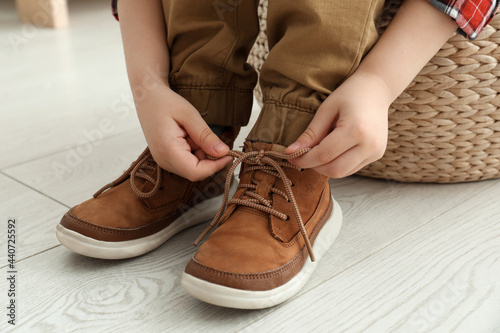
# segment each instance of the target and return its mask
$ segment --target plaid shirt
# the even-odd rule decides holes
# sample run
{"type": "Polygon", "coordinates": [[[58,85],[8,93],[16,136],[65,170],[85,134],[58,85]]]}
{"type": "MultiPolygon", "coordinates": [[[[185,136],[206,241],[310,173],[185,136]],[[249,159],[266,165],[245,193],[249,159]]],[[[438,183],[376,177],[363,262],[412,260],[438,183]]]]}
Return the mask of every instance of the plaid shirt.
{"type": "MultiPolygon", "coordinates": [[[[458,26],[457,32],[471,40],[474,40],[495,15],[499,5],[500,0],[426,0],[431,4],[441,11],[450,16],[458,26]]],[[[113,15],[118,19],[117,2],[119,0],[112,0],[111,3],[113,15]]]]}
{"type": "Polygon", "coordinates": [[[457,32],[467,37],[471,40],[475,39],[487,24],[489,23],[496,13],[498,6],[498,0],[427,0],[435,7],[451,17],[458,26],[457,32]]]}

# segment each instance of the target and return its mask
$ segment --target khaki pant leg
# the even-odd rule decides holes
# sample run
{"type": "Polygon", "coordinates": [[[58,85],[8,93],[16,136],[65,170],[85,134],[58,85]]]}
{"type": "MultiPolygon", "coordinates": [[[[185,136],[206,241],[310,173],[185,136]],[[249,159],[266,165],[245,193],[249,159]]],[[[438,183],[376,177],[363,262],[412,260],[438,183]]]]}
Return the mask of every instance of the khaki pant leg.
{"type": "Polygon", "coordinates": [[[307,127],[319,106],[333,90],[355,70],[361,61],[378,39],[375,22],[383,7],[384,0],[273,0],[269,0],[268,17],[268,34],[270,53],[263,65],[261,72],[260,84],[262,89],[264,106],[255,126],[250,133],[249,139],[288,145],[294,142],[307,127]]]}
{"type": "Polygon", "coordinates": [[[256,71],[246,62],[251,48],[259,32],[259,27],[257,11],[258,0],[163,0],[164,12],[167,30],[167,41],[170,53],[171,63],[169,81],[172,88],[193,104],[209,125],[226,126],[242,126],[248,123],[252,106],[253,92],[257,79],[256,71]]]}

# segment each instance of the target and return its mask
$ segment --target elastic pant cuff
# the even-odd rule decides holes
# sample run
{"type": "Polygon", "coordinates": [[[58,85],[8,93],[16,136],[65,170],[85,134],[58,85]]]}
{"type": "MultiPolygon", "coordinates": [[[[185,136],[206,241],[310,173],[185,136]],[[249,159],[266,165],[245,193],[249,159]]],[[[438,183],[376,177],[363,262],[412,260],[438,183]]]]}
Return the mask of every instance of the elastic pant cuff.
{"type": "Polygon", "coordinates": [[[293,107],[289,105],[285,106],[270,102],[264,104],[262,110],[256,123],[249,134],[248,139],[252,141],[259,141],[278,144],[287,146],[294,142],[304,132],[314,116],[314,112],[293,107]]]}
{"type": "Polygon", "coordinates": [[[222,87],[177,87],[173,86],[172,89],[191,103],[200,113],[207,124],[219,126],[234,126],[238,127],[247,125],[249,121],[253,102],[253,90],[222,87]]]}

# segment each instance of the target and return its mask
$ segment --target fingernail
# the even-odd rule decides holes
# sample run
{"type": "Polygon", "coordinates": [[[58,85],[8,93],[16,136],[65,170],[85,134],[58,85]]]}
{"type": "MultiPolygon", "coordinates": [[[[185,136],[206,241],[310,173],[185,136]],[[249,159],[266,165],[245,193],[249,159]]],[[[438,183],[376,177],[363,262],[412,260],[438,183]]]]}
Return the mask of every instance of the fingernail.
{"type": "Polygon", "coordinates": [[[220,141],[215,144],[214,149],[217,153],[221,153],[225,152],[226,148],[226,145],[222,142],[220,141]]]}
{"type": "Polygon", "coordinates": [[[295,142],[291,144],[288,148],[290,150],[295,151],[299,149],[300,148],[300,144],[299,142],[295,142]]]}

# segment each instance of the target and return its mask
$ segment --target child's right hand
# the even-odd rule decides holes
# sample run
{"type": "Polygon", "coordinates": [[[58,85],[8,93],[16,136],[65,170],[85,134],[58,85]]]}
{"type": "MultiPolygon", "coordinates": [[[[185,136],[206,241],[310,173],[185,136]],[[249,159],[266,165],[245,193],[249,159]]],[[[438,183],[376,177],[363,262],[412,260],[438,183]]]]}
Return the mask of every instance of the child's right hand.
{"type": "Polygon", "coordinates": [[[164,169],[179,175],[192,181],[198,181],[206,178],[220,170],[231,161],[233,157],[225,156],[230,148],[214,134],[196,109],[185,99],[166,86],[149,91],[148,96],[136,104],[141,125],[151,152],[157,163],[164,169]],[[217,160],[207,160],[207,154],[218,157],[223,157],[217,160]]]}

